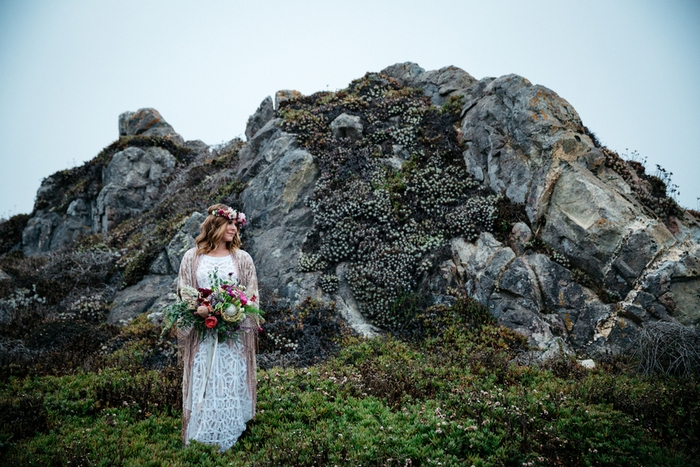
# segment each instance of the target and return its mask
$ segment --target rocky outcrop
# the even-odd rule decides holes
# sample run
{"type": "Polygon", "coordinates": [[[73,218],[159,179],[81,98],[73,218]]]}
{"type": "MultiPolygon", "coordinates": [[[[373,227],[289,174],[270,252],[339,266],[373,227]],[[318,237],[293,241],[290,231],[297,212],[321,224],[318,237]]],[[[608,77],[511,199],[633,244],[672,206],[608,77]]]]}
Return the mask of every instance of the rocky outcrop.
{"type": "Polygon", "coordinates": [[[448,101],[451,96],[459,96],[465,94],[466,91],[478,81],[462,69],[452,66],[445,67],[438,70],[426,71],[417,64],[410,62],[406,62],[393,65],[384,69],[381,73],[395,79],[404,86],[422,89],[425,95],[429,97],[434,105],[442,105],[448,101]]]}
{"type": "MultiPolygon", "coordinates": [[[[25,255],[33,255],[51,251],[68,246],[82,236],[93,233],[107,232],[110,228],[123,220],[148,210],[153,206],[165,184],[174,170],[176,158],[164,148],[154,146],[144,148],[131,146],[114,154],[109,163],[98,175],[96,183],[100,190],[77,197],[71,201],[64,213],[43,209],[36,209],[22,234],[22,248],[25,255]]],[[[119,116],[119,136],[160,136],[180,145],[185,144],[183,140],[155,109],[141,109],[136,112],[125,112],[119,116]]],[[[72,182],[62,177],[51,176],[44,180],[37,193],[37,199],[41,199],[58,190],[57,184],[72,182]]],[[[187,142],[193,149],[200,151],[207,146],[200,142],[187,142]]]]}
{"type": "Polygon", "coordinates": [[[150,209],[158,199],[161,190],[165,181],[173,171],[176,163],[174,156],[164,149],[156,147],[151,147],[144,150],[136,147],[130,147],[114,155],[111,161],[103,173],[103,179],[104,187],[97,198],[94,220],[95,232],[107,232],[115,225],[126,219],[150,209]]]}
{"type": "MultiPolygon", "coordinates": [[[[501,292],[489,292],[488,288],[475,288],[472,292],[506,324],[509,318],[499,311],[499,307],[510,310],[522,308],[559,319],[547,319],[554,335],[565,326],[570,345],[579,350],[591,351],[591,345],[607,349],[621,347],[649,320],[674,318],[686,324],[696,324],[700,283],[697,270],[699,228],[696,222],[675,234],[634,196],[634,190],[620,175],[605,164],[605,156],[590,138],[573,107],[552,91],[516,75],[509,75],[497,79],[485,78],[467,90],[461,128],[466,168],[477,180],[516,203],[524,203],[530,222],[538,237],[575,268],[582,270],[592,282],[599,284],[610,303],[605,304],[591,291],[573,281],[569,270],[545,260],[542,256],[520,256],[507,266],[498,264],[501,292]],[[539,296],[526,286],[534,275],[544,295],[539,296]],[[528,263],[532,273],[522,271],[528,263]],[[526,293],[513,285],[525,287],[526,293]]],[[[485,266],[471,269],[470,284],[482,276],[492,277],[494,272],[485,266]]],[[[479,241],[473,248],[488,254],[494,247],[479,247],[479,241]]]]}
{"type": "Polygon", "coordinates": [[[61,215],[55,212],[45,212],[41,210],[37,211],[27,224],[22,234],[23,253],[28,256],[59,249],[69,245],[82,236],[92,233],[89,221],[90,210],[86,209],[79,213],[74,209],[74,204],[86,204],[80,200],[69,207],[68,213],[61,215]]]}
{"type": "MultiPolygon", "coordinates": [[[[65,212],[38,209],[23,232],[24,253],[34,254],[65,246],[84,233],[110,231],[118,222],[151,210],[173,179],[192,188],[202,187],[202,178],[226,188],[214,195],[246,211],[249,222],[244,232],[244,248],[254,257],[264,300],[292,306],[308,297],[334,303],[356,330],[368,336],[379,332],[365,316],[381,317],[390,324],[389,308],[400,292],[416,289],[433,303],[448,303],[447,287],[457,287],[486,306],[498,322],[526,335],[542,358],[562,350],[590,355],[627,350],[643,327],[661,319],[692,325],[700,324],[700,223],[677,209],[655,208],[649,180],[597,143],[570,104],[554,92],[516,75],[478,80],[454,66],[430,72],[408,61],[355,81],[346,91],[303,96],[297,91],[280,91],[264,100],[248,121],[245,144],[237,140],[216,148],[197,141],[185,143],[154,108],[120,115],[119,136],[152,136],[183,144],[197,154],[188,173],[163,146],[121,146],[101,172],[103,185],[92,195],[73,200],[65,212]],[[497,218],[505,204],[519,214],[497,218]],[[436,108],[418,93],[405,91],[401,86],[418,87],[436,108]]],[[[170,290],[184,252],[193,245],[204,215],[197,211],[184,220],[164,249],[152,251],[144,270],[150,275],[118,295],[108,320],[115,323],[169,303],[162,291],[170,290]]],[[[50,191],[55,180],[49,178],[41,189],[50,191]]]]}
{"type": "Polygon", "coordinates": [[[250,142],[240,151],[239,176],[248,182],[240,197],[243,207],[250,221],[245,230],[246,249],[253,256],[261,283],[267,291],[290,303],[309,295],[315,296],[315,281],[310,278],[303,278],[297,271],[301,245],[312,222],[309,210],[304,204],[304,200],[313,188],[318,172],[312,157],[307,151],[299,147],[294,136],[283,132],[278,126],[280,120],[272,120],[252,138],[250,142]]]}
{"type": "Polygon", "coordinates": [[[331,295],[324,294],[318,284],[320,272],[300,273],[299,266],[301,247],[313,225],[313,216],[304,201],[313,191],[319,172],[313,157],[308,151],[299,147],[295,137],[279,129],[280,119],[268,121],[240,151],[238,173],[241,179],[248,182],[239,198],[250,222],[244,231],[244,246],[254,259],[261,287],[262,299],[274,299],[280,304],[294,305],[309,297],[324,301],[335,301],[339,310],[351,326],[359,333],[370,336],[377,330],[361,315],[349,289],[345,287],[331,295]]]}

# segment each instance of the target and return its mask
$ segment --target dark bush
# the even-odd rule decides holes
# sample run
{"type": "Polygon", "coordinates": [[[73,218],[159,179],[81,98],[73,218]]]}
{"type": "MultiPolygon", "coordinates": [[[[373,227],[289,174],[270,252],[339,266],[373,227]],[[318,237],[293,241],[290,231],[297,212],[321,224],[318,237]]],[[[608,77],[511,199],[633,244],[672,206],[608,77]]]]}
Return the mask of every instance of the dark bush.
{"type": "Polygon", "coordinates": [[[37,395],[20,394],[9,397],[0,399],[0,452],[4,450],[8,441],[14,443],[24,438],[32,437],[39,433],[47,432],[48,426],[48,419],[43,398],[37,395]]]}
{"type": "Polygon", "coordinates": [[[308,298],[295,308],[278,307],[273,304],[265,308],[265,323],[259,337],[259,353],[258,363],[263,368],[270,368],[274,366],[309,366],[325,360],[337,352],[340,339],[354,333],[341,317],[334,305],[326,305],[308,298]]]}
{"type": "Polygon", "coordinates": [[[2,255],[21,244],[22,238],[22,233],[30,218],[30,214],[17,214],[4,221],[0,222],[0,255],[2,255]]]}

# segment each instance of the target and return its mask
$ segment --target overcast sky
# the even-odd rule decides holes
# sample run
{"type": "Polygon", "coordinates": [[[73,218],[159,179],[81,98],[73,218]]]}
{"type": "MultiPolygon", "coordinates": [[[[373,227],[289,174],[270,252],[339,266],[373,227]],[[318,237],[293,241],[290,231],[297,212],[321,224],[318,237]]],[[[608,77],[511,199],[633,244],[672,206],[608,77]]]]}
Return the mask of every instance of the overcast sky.
{"type": "Polygon", "coordinates": [[[697,0],[513,1],[332,1],[251,1],[227,0],[176,1],[0,0],[0,217],[30,211],[42,177],[89,160],[118,137],[118,114],[152,106],[187,140],[199,139],[212,145],[243,135],[247,119],[265,97],[281,89],[296,89],[305,94],[343,88],[354,79],[398,62],[413,61],[428,70],[455,64],[477,78],[515,73],[552,89],[572,104],[586,125],[610,148],[622,153],[637,150],[653,173],[657,163],[673,173],[673,182],[680,187],[680,204],[697,210],[700,193],[700,4],[697,0]]]}

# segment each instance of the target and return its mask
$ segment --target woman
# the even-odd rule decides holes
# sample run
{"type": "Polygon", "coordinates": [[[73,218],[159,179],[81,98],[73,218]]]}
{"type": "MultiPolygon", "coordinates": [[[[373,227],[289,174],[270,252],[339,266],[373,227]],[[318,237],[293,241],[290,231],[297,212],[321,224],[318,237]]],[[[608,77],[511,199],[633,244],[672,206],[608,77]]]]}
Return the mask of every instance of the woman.
{"type": "MultiPolygon", "coordinates": [[[[256,369],[255,360],[258,326],[252,318],[247,318],[241,326],[240,339],[217,343],[214,333],[200,341],[198,334],[190,329],[178,331],[178,342],[183,363],[183,420],[182,435],[185,445],[191,440],[220,445],[220,452],[229,449],[245,429],[245,423],[254,416],[256,401],[256,369]]],[[[255,267],[249,254],[240,249],[241,243],[238,229],[245,225],[245,215],[221,203],[208,207],[208,215],[202,225],[194,247],[184,254],[180,267],[178,285],[178,293],[183,286],[198,287],[210,287],[210,274],[217,274],[223,279],[237,281],[246,287],[246,294],[254,305],[260,302],[255,267]]],[[[197,312],[204,318],[210,313],[205,307],[200,307],[197,312]]]]}

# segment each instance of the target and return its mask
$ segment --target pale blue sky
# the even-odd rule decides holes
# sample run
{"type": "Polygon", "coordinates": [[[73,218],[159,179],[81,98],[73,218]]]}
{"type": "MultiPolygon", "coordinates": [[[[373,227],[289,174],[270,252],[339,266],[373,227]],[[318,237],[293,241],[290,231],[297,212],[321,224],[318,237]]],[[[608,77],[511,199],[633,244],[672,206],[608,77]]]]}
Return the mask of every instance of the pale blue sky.
{"type": "Polygon", "coordinates": [[[611,150],[638,150],[652,170],[658,163],[673,173],[673,182],[680,186],[680,204],[697,209],[700,192],[700,3],[692,0],[544,1],[315,1],[154,1],[0,0],[0,216],[30,211],[41,178],[90,159],[118,137],[117,118],[122,111],[154,106],[185,139],[200,139],[212,145],[242,135],[247,119],[264,97],[280,89],[296,89],[304,93],[342,88],[368,71],[378,71],[396,62],[413,61],[430,70],[454,64],[478,78],[516,73],[556,91],[576,108],[584,122],[611,150]]]}

